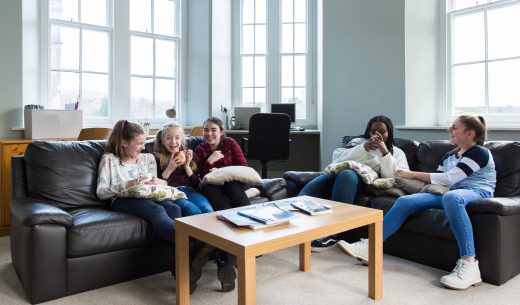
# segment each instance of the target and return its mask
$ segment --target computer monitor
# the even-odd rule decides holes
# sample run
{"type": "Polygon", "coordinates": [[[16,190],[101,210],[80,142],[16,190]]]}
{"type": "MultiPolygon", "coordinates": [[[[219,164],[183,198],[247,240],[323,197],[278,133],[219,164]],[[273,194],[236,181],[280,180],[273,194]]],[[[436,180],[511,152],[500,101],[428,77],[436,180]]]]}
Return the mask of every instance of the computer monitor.
{"type": "Polygon", "coordinates": [[[274,104],[271,104],[271,113],[284,113],[289,115],[291,119],[291,122],[294,123],[295,121],[295,103],[278,103],[274,104]]]}

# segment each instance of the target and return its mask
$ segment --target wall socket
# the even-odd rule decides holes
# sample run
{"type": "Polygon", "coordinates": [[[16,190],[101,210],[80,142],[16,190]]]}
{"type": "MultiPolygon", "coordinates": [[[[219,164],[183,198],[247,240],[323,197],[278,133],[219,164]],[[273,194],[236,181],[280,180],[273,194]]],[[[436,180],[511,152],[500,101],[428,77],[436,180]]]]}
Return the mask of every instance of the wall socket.
{"type": "Polygon", "coordinates": [[[221,111],[227,114],[228,109],[223,105],[221,105],[221,111]]]}

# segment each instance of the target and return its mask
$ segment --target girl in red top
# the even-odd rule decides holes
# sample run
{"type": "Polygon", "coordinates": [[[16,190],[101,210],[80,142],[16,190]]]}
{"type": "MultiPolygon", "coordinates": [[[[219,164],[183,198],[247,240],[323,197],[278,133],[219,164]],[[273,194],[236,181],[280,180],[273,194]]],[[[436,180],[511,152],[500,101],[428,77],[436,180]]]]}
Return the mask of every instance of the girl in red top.
{"type": "MultiPolygon", "coordinates": [[[[203,124],[203,131],[204,143],[199,144],[195,149],[195,159],[200,172],[201,178],[215,169],[227,166],[238,165],[247,166],[247,161],[239,145],[233,138],[226,137],[222,121],[214,117],[210,117],[203,124]]],[[[227,209],[240,206],[245,206],[251,204],[245,193],[247,187],[244,183],[235,181],[230,181],[221,186],[213,185],[207,185],[203,187],[202,192],[206,198],[210,201],[215,211],[227,209]]]]}
{"type": "MultiPolygon", "coordinates": [[[[226,137],[225,134],[222,121],[214,117],[210,117],[203,123],[203,131],[204,143],[199,144],[194,150],[196,163],[202,177],[215,169],[227,166],[238,165],[247,166],[247,161],[240,147],[234,139],[226,137]]],[[[244,183],[235,181],[230,181],[221,186],[207,184],[202,188],[202,192],[212,205],[215,211],[227,209],[240,206],[245,206],[250,204],[249,200],[245,193],[247,187],[244,183]]],[[[215,259],[218,269],[218,277],[222,286],[222,291],[226,292],[234,290],[235,286],[236,272],[235,268],[236,262],[236,257],[228,253],[217,251],[215,259]]]]}

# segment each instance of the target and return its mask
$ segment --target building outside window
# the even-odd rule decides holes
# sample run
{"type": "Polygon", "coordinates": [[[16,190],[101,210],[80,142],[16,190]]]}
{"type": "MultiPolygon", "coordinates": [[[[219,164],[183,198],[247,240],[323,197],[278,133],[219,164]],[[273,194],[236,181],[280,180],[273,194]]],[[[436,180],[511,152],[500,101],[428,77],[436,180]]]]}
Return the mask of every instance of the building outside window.
{"type": "Polygon", "coordinates": [[[520,119],[520,53],[520,1],[502,0],[447,0],[447,7],[447,56],[448,60],[447,71],[447,111],[449,120],[463,113],[477,113],[485,116],[489,123],[505,124],[518,123],[520,119]]]}

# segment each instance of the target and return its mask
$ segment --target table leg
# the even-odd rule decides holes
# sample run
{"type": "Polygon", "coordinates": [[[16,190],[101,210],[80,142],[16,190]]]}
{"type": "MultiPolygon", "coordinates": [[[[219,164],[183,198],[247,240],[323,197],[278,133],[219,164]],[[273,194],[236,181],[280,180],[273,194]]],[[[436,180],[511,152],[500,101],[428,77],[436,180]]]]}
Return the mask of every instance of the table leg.
{"type": "Polygon", "coordinates": [[[175,230],[175,245],[176,287],[176,297],[177,305],[189,305],[190,301],[189,290],[189,235],[184,232],[180,230],[175,230]]]}
{"type": "Polygon", "coordinates": [[[245,257],[237,257],[238,269],[238,305],[256,305],[256,256],[244,258],[245,257]]]}
{"type": "Polygon", "coordinates": [[[299,263],[300,265],[300,270],[306,272],[310,272],[311,270],[311,243],[310,241],[299,245],[299,249],[300,259],[299,263]]]}
{"type": "Polygon", "coordinates": [[[369,225],[369,297],[378,300],[382,298],[383,290],[383,283],[382,279],[383,275],[383,251],[382,228],[382,221],[378,221],[374,223],[369,225]]]}

